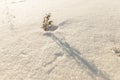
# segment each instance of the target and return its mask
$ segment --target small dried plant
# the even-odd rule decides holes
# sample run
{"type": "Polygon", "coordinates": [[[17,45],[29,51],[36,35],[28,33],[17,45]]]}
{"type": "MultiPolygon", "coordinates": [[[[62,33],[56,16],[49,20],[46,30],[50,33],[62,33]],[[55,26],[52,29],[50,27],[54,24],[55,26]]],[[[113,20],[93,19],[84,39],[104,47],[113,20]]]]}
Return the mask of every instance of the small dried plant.
{"type": "Polygon", "coordinates": [[[112,49],[116,55],[120,56],[120,48],[115,47],[113,48],[112,49]]]}
{"type": "Polygon", "coordinates": [[[48,30],[52,25],[53,21],[51,19],[50,21],[51,14],[49,13],[48,15],[47,13],[43,20],[43,24],[42,28],[46,31],[48,31],[48,30]]]}

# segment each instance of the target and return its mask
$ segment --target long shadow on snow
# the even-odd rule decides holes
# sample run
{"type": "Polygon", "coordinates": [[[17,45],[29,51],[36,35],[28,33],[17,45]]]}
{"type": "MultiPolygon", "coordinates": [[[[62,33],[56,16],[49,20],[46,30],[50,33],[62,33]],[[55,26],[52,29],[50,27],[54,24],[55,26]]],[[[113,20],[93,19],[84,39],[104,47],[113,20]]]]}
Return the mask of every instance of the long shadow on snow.
{"type": "Polygon", "coordinates": [[[66,41],[62,40],[61,40],[52,33],[45,33],[47,34],[43,34],[51,38],[53,39],[51,40],[54,40],[62,49],[68,53],[68,55],[70,55],[78,64],[79,66],[81,64],[82,65],[84,69],[86,69],[89,75],[95,80],[97,79],[94,77],[98,77],[103,79],[104,80],[110,80],[105,74],[94,65],[93,64],[88,62],[85,58],[82,57],[80,52],[71,47],[70,46],[66,41]]]}

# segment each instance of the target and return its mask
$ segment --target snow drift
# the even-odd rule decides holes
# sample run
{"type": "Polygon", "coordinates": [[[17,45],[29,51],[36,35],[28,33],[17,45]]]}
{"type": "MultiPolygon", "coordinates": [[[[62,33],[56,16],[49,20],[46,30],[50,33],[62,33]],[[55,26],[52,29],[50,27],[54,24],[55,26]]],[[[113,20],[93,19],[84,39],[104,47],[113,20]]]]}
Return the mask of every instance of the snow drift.
{"type": "Polygon", "coordinates": [[[118,0],[77,0],[73,1],[67,0],[51,0],[53,1],[47,0],[0,0],[0,58],[0,80],[119,80],[120,78],[119,73],[120,75],[120,57],[115,53],[120,54],[119,50],[120,44],[120,4],[119,6],[120,1],[118,0]],[[42,24],[43,18],[46,13],[52,13],[52,19],[54,22],[54,31],[53,29],[49,31],[45,31],[41,28],[42,24]]]}

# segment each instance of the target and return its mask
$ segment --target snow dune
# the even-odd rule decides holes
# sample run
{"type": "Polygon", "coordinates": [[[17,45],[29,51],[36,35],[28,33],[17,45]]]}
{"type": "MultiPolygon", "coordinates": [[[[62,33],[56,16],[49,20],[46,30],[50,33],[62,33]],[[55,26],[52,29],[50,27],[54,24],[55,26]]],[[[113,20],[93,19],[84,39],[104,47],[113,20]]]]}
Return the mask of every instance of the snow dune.
{"type": "Polygon", "coordinates": [[[0,58],[0,80],[119,80],[120,78],[119,73],[120,75],[120,56],[119,58],[120,50],[120,10],[120,1],[118,0],[77,0],[73,1],[67,0],[51,0],[53,1],[47,0],[0,0],[0,58]],[[51,19],[54,21],[54,27],[49,31],[45,31],[41,28],[42,24],[42,20],[46,13],[51,13],[52,15],[51,19]]]}

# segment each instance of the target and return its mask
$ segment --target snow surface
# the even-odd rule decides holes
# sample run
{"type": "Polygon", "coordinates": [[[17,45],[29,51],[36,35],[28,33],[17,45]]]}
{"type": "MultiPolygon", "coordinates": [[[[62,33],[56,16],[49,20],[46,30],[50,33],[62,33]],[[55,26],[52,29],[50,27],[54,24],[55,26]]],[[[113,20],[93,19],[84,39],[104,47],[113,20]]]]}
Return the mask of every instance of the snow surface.
{"type": "Polygon", "coordinates": [[[0,80],[120,80],[120,56],[119,58],[120,50],[120,0],[0,0],[0,80]],[[51,13],[53,17],[51,17],[54,22],[54,30],[52,29],[46,32],[41,28],[43,19],[46,13],[51,13]]]}

